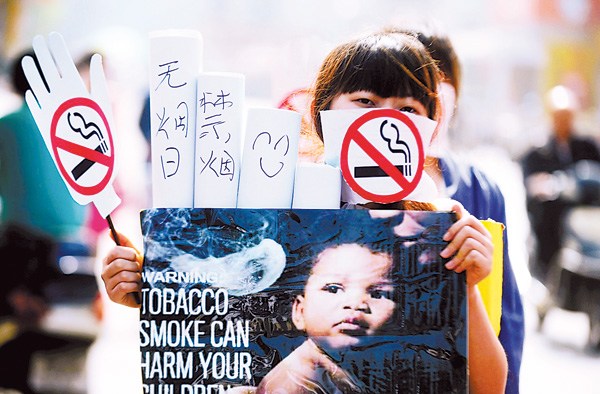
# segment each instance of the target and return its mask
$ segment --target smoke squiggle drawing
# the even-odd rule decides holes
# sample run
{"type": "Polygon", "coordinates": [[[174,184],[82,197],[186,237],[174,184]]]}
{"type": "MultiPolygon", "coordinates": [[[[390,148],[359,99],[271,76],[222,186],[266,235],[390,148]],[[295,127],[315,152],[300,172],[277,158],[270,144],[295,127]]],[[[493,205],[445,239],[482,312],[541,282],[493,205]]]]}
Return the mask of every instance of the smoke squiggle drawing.
{"type": "MultiPolygon", "coordinates": [[[[247,222],[241,225],[231,221],[227,214],[215,215],[213,210],[165,209],[146,210],[142,217],[142,226],[145,237],[144,257],[148,261],[169,263],[164,267],[167,271],[184,272],[200,278],[205,274],[210,274],[210,285],[228,289],[230,295],[239,296],[261,292],[275,283],[283,273],[286,263],[286,254],[282,246],[267,234],[274,222],[274,218],[267,218],[261,213],[246,213],[247,222]]],[[[183,282],[179,286],[187,286],[183,282]]],[[[190,287],[196,283],[188,283],[190,287]]]]}
{"type": "Polygon", "coordinates": [[[281,275],[285,267],[286,255],[281,245],[271,239],[263,239],[258,245],[247,248],[241,251],[217,258],[212,256],[204,259],[200,259],[190,254],[184,254],[177,256],[171,260],[171,268],[177,271],[183,271],[193,273],[211,272],[216,274],[218,280],[212,284],[215,286],[228,289],[230,295],[240,296],[259,292],[271,286],[281,275]]]}

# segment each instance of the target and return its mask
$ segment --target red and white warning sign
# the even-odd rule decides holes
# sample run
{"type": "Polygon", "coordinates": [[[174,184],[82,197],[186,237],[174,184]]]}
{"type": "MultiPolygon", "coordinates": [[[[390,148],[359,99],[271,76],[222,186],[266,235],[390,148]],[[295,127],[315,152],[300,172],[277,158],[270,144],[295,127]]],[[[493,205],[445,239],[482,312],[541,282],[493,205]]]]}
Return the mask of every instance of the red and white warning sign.
{"type": "Polygon", "coordinates": [[[107,217],[121,202],[112,185],[116,172],[116,161],[115,146],[110,125],[110,102],[100,54],[94,54],[90,60],[89,92],[70,55],[63,37],[58,33],[54,32],[49,35],[47,41],[41,34],[33,38],[33,47],[40,66],[29,55],[22,60],[22,67],[30,87],[25,96],[25,100],[48,149],[73,199],[82,205],[92,202],[103,217],[107,217]]]}
{"type": "Polygon", "coordinates": [[[94,101],[88,98],[78,97],[66,101],[55,111],[50,128],[50,139],[52,147],[52,152],[57,166],[63,178],[74,191],[85,196],[91,196],[97,194],[107,186],[113,174],[115,162],[114,145],[108,120],[99,105],[94,101]]]}
{"type": "Polygon", "coordinates": [[[356,119],[349,127],[342,142],[340,157],[340,165],[343,176],[346,182],[355,193],[366,200],[381,203],[390,203],[400,201],[410,194],[417,186],[422,176],[425,157],[423,142],[417,127],[408,115],[393,109],[377,109],[368,112],[356,119]]]}

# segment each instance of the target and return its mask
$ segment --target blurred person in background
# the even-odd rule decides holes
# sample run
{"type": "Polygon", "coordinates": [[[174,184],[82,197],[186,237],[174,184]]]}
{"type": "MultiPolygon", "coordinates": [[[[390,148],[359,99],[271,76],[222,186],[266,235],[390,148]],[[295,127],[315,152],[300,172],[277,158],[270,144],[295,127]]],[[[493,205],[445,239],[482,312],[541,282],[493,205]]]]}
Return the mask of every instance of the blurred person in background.
{"type": "Polygon", "coordinates": [[[552,261],[560,247],[564,230],[563,219],[566,209],[574,203],[570,196],[572,187],[566,172],[576,163],[583,160],[600,161],[600,152],[594,140],[576,135],[575,122],[578,105],[575,94],[564,86],[556,86],[549,91],[548,97],[551,119],[551,134],[546,144],[541,147],[535,148],[526,153],[522,160],[522,166],[527,196],[527,207],[535,240],[535,255],[530,262],[530,271],[534,278],[545,284],[552,266],[552,261]]]}
{"type": "MultiPolygon", "coordinates": [[[[0,387],[17,389],[25,393],[32,392],[27,380],[32,356],[37,351],[58,349],[73,342],[45,333],[39,327],[49,309],[47,287],[61,277],[57,262],[60,255],[88,255],[90,251],[85,241],[86,208],[75,202],[69,193],[55,166],[32,116],[24,101],[19,108],[0,119],[0,255],[8,257],[2,260],[3,273],[0,277],[0,387]]],[[[28,50],[15,58],[10,71],[13,90],[22,100],[29,86],[21,67],[22,57],[31,56],[38,64],[33,52],[28,50]]]]}

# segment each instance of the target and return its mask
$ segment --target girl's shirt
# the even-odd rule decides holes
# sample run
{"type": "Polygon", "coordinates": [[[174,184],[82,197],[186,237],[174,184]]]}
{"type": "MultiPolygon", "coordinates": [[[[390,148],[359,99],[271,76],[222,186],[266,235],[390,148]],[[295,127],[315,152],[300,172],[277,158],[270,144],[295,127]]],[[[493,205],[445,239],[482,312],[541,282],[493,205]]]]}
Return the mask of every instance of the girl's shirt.
{"type": "MultiPolygon", "coordinates": [[[[499,187],[482,172],[469,164],[462,163],[451,156],[447,156],[438,160],[444,179],[449,197],[460,202],[467,211],[481,220],[490,219],[506,224],[505,201],[499,187]]],[[[504,241],[504,254],[502,297],[502,312],[499,339],[507,355],[509,369],[506,393],[519,393],[519,371],[521,363],[524,338],[524,315],[521,297],[508,253],[508,241],[505,228],[504,241]]]]}

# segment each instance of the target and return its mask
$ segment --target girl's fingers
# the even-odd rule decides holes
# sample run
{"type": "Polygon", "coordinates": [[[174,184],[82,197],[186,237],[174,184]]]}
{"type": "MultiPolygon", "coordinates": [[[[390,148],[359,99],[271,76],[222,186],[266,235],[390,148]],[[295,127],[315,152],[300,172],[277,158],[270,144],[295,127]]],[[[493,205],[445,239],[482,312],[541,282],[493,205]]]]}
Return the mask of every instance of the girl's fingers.
{"type": "Polygon", "coordinates": [[[103,260],[103,267],[101,277],[104,282],[108,297],[114,302],[131,307],[139,307],[139,293],[141,290],[141,257],[137,251],[132,245],[127,238],[119,234],[119,237],[126,246],[114,246],[108,253],[103,260]]]}
{"type": "Polygon", "coordinates": [[[104,282],[108,297],[114,302],[132,307],[139,307],[138,298],[135,297],[141,290],[141,274],[136,261],[118,259],[112,261],[105,269],[102,274],[102,278],[104,282]]]}
{"type": "Polygon", "coordinates": [[[120,246],[116,246],[110,250],[103,260],[103,267],[102,276],[104,280],[112,277],[121,270],[140,271],[140,266],[137,253],[133,248],[120,246]]]}
{"type": "Polygon", "coordinates": [[[141,287],[140,283],[122,282],[112,291],[108,293],[109,299],[114,302],[123,305],[134,308],[139,308],[140,304],[138,300],[140,296],[141,287]]]}
{"type": "Polygon", "coordinates": [[[453,259],[446,264],[446,268],[453,270],[458,273],[460,273],[468,270],[468,269],[477,267],[483,271],[487,271],[487,265],[483,263],[488,259],[479,250],[474,249],[466,253],[465,256],[459,259],[453,259]]]}
{"type": "Polygon", "coordinates": [[[457,253],[454,257],[445,264],[446,268],[453,270],[456,270],[465,263],[476,263],[482,265],[490,265],[492,260],[491,253],[475,240],[469,239],[457,253]]]}
{"type": "Polygon", "coordinates": [[[454,255],[454,258],[462,259],[471,249],[480,249],[485,254],[491,256],[493,249],[493,244],[489,232],[482,227],[485,232],[480,231],[468,225],[461,228],[454,236],[451,241],[440,254],[442,258],[448,258],[454,255]]]}
{"type": "Polygon", "coordinates": [[[445,267],[458,273],[467,272],[467,283],[475,284],[488,275],[491,271],[491,267],[493,251],[493,244],[491,235],[482,223],[473,216],[468,213],[460,204],[456,204],[452,209],[457,215],[458,220],[449,228],[443,239],[450,242],[440,253],[440,257],[447,258],[453,257],[446,263],[445,267]]]}
{"type": "Polygon", "coordinates": [[[116,282],[114,281],[109,283],[107,287],[107,292],[111,299],[116,298],[122,298],[129,293],[139,291],[139,283],[134,281],[124,282],[125,281],[116,282]]]}
{"type": "MultiPolygon", "coordinates": [[[[129,239],[121,233],[117,233],[118,241],[119,245],[112,248],[103,259],[101,277],[104,283],[109,299],[117,303],[131,307],[140,307],[141,275],[141,270],[143,259],[141,255],[137,249],[129,239]]],[[[110,236],[114,239],[112,232],[110,232],[110,236]]]]}
{"type": "Polygon", "coordinates": [[[121,283],[134,283],[138,284],[141,283],[141,275],[138,264],[129,260],[117,259],[112,262],[104,269],[101,276],[105,284],[106,289],[109,294],[117,289],[121,283]]]}
{"type": "Polygon", "coordinates": [[[445,241],[449,241],[453,239],[456,235],[462,229],[466,226],[472,227],[479,232],[491,238],[489,231],[485,227],[478,219],[464,211],[460,219],[451,226],[444,235],[443,238],[445,241]]]}
{"type": "Polygon", "coordinates": [[[108,282],[112,284],[112,288],[116,288],[118,284],[122,282],[127,283],[127,282],[138,283],[141,279],[141,275],[139,271],[127,270],[123,270],[118,272],[110,278],[108,282]]]}

